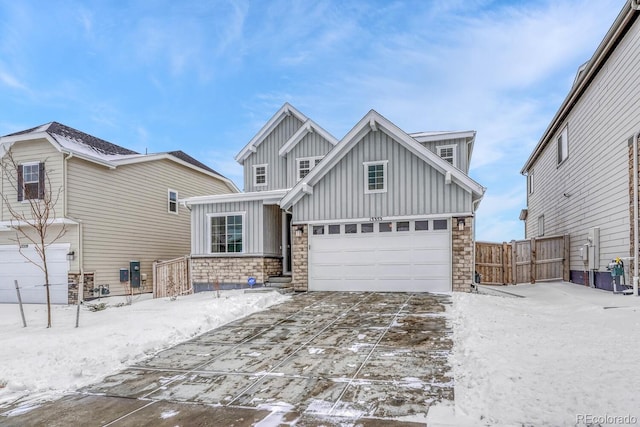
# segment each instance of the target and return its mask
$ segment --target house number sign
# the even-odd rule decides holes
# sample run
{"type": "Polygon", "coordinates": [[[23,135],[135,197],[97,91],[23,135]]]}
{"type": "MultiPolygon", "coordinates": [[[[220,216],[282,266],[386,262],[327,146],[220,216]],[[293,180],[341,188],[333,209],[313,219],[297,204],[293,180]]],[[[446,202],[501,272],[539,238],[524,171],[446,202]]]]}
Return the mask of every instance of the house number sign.
{"type": "Polygon", "coordinates": [[[384,219],[381,217],[370,217],[370,221],[375,222],[381,221],[384,219]]]}

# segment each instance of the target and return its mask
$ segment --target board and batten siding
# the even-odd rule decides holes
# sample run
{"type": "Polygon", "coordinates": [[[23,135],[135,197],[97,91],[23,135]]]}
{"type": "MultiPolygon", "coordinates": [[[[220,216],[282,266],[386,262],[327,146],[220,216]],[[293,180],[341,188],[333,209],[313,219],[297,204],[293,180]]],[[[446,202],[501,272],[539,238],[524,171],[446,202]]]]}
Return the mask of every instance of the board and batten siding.
{"type": "Polygon", "coordinates": [[[244,192],[264,191],[289,188],[287,185],[287,169],[286,165],[287,159],[282,157],[278,154],[280,149],[299,128],[303,123],[291,114],[281,121],[269,135],[258,146],[255,153],[253,153],[243,162],[244,172],[244,192]],[[267,186],[254,186],[254,165],[262,165],[267,163],[267,186]]]}
{"type": "Polygon", "coordinates": [[[261,200],[247,201],[196,205],[192,205],[191,250],[191,255],[210,255],[209,240],[210,227],[208,214],[244,213],[244,243],[244,254],[260,256],[267,255],[280,255],[281,226],[280,209],[276,206],[265,206],[261,200]]]}
{"type": "MultiPolygon", "coordinates": [[[[51,190],[52,197],[55,198],[59,193],[59,197],[55,206],[56,213],[58,217],[62,216],[64,211],[63,156],[52,144],[45,139],[40,139],[14,143],[11,149],[15,163],[19,165],[26,163],[45,162],[45,172],[49,182],[45,182],[45,191],[51,190]],[[51,188],[46,188],[49,184],[51,188]]],[[[10,180],[2,173],[2,192],[12,204],[12,207],[19,212],[24,213],[29,213],[30,208],[28,202],[17,202],[17,181],[16,183],[17,175],[10,180]]],[[[1,220],[6,221],[13,219],[3,199],[2,204],[2,216],[1,220]]]]}
{"type": "Polygon", "coordinates": [[[325,175],[313,188],[313,194],[304,196],[293,208],[295,222],[395,216],[464,213],[472,213],[472,194],[455,184],[445,185],[445,176],[402,146],[382,131],[370,132],[325,175]],[[383,193],[365,194],[364,162],[388,160],[387,169],[387,192],[383,193]]]}
{"type": "Polygon", "coordinates": [[[468,144],[466,138],[457,138],[443,141],[432,141],[421,143],[425,147],[436,154],[438,154],[438,147],[454,145],[455,149],[456,164],[454,166],[468,174],[469,167],[468,150],[468,144]]]}
{"type": "Polygon", "coordinates": [[[68,216],[83,222],[84,272],[95,274],[95,285],[109,284],[112,295],[125,291],[119,281],[119,268],[128,268],[131,260],[141,261],[141,272],[147,274],[147,288],[152,285],[152,263],[156,260],[165,260],[187,255],[190,249],[190,212],[180,205],[177,214],[168,212],[168,189],[177,191],[179,198],[230,192],[228,187],[221,181],[169,160],[159,160],[120,166],[112,169],[73,157],[68,162],[68,216]]]}
{"type": "Polygon", "coordinates": [[[544,214],[544,235],[570,234],[571,249],[570,264],[572,270],[584,270],[584,264],[580,257],[579,248],[586,243],[590,227],[600,227],[600,270],[604,270],[612,258],[630,256],[630,242],[628,148],[628,141],[640,127],[640,119],[637,113],[640,108],[640,83],[637,78],[637,71],[640,67],[640,21],[636,20],[632,27],[612,54],[576,104],[561,127],[530,169],[534,175],[534,190],[528,197],[527,237],[536,237],[538,233],[538,218],[544,214]],[[558,166],[556,140],[564,125],[568,125],[568,158],[558,166]]]}
{"type": "Polygon", "coordinates": [[[324,157],[334,146],[318,133],[314,132],[312,133],[308,133],[287,155],[287,170],[288,184],[287,188],[292,188],[298,181],[298,164],[297,159],[315,157],[324,157]]]}

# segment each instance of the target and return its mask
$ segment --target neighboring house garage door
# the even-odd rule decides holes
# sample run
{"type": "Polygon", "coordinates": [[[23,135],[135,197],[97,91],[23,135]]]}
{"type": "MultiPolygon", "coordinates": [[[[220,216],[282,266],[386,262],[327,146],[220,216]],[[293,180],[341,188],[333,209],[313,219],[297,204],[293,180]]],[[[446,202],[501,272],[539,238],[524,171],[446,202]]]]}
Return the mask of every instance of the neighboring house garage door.
{"type": "MultiPolygon", "coordinates": [[[[18,280],[21,291],[21,298],[23,303],[46,303],[46,290],[44,286],[44,273],[39,267],[28,261],[20,253],[16,245],[0,245],[0,303],[17,303],[17,297],[14,280],[18,280]]],[[[50,280],[50,290],[51,302],[55,304],[68,304],[68,267],[67,254],[70,248],[70,244],[54,244],[48,247],[47,252],[50,280]]],[[[31,259],[37,262],[42,262],[31,244],[30,247],[22,249],[24,253],[31,259]]]]}
{"type": "Polygon", "coordinates": [[[451,245],[450,222],[446,219],[439,220],[420,220],[366,223],[359,223],[311,225],[309,232],[309,289],[313,291],[376,291],[399,292],[451,292],[451,245]]]}

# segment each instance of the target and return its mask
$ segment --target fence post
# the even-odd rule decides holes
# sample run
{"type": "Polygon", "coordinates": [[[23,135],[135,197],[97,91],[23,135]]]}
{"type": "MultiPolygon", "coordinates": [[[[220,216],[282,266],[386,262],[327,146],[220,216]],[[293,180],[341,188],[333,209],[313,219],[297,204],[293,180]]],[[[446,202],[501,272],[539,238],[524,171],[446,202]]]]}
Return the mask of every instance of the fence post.
{"type": "Polygon", "coordinates": [[[511,259],[512,277],[511,284],[515,285],[518,283],[517,280],[517,245],[515,239],[510,242],[511,246],[511,259]]]}
{"type": "Polygon", "coordinates": [[[504,285],[508,284],[508,273],[509,269],[508,262],[508,245],[505,241],[502,244],[502,251],[501,255],[502,259],[502,284],[504,285]]]}
{"type": "Polygon", "coordinates": [[[23,325],[23,327],[27,327],[27,326],[24,313],[23,308],[18,282],[17,280],[14,280],[18,300],[22,319],[23,325]]]}
{"type": "Polygon", "coordinates": [[[157,282],[156,271],[158,262],[154,260],[152,267],[152,274],[153,298],[158,298],[157,293],[157,282]]]}
{"type": "Polygon", "coordinates": [[[530,280],[531,284],[536,283],[536,257],[537,253],[536,248],[536,239],[531,237],[530,242],[530,280]]]}

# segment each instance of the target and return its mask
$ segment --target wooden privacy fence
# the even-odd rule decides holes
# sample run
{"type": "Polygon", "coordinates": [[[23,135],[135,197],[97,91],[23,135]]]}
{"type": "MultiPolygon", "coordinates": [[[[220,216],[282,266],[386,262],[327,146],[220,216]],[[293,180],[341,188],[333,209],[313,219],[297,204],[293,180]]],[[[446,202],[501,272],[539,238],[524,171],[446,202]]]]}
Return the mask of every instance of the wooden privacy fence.
{"type": "Polygon", "coordinates": [[[176,297],[180,295],[193,293],[191,278],[191,265],[189,256],[185,256],[171,260],[159,262],[154,262],[153,267],[153,298],[172,297],[176,297]]]}
{"type": "Polygon", "coordinates": [[[481,283],[496,285],[526,283],[533,283],[537,281],[554,280],[569,280],[569,235],[542,237],[499,243],[476,242],[476,271],[481,275],[481,283]]]}

